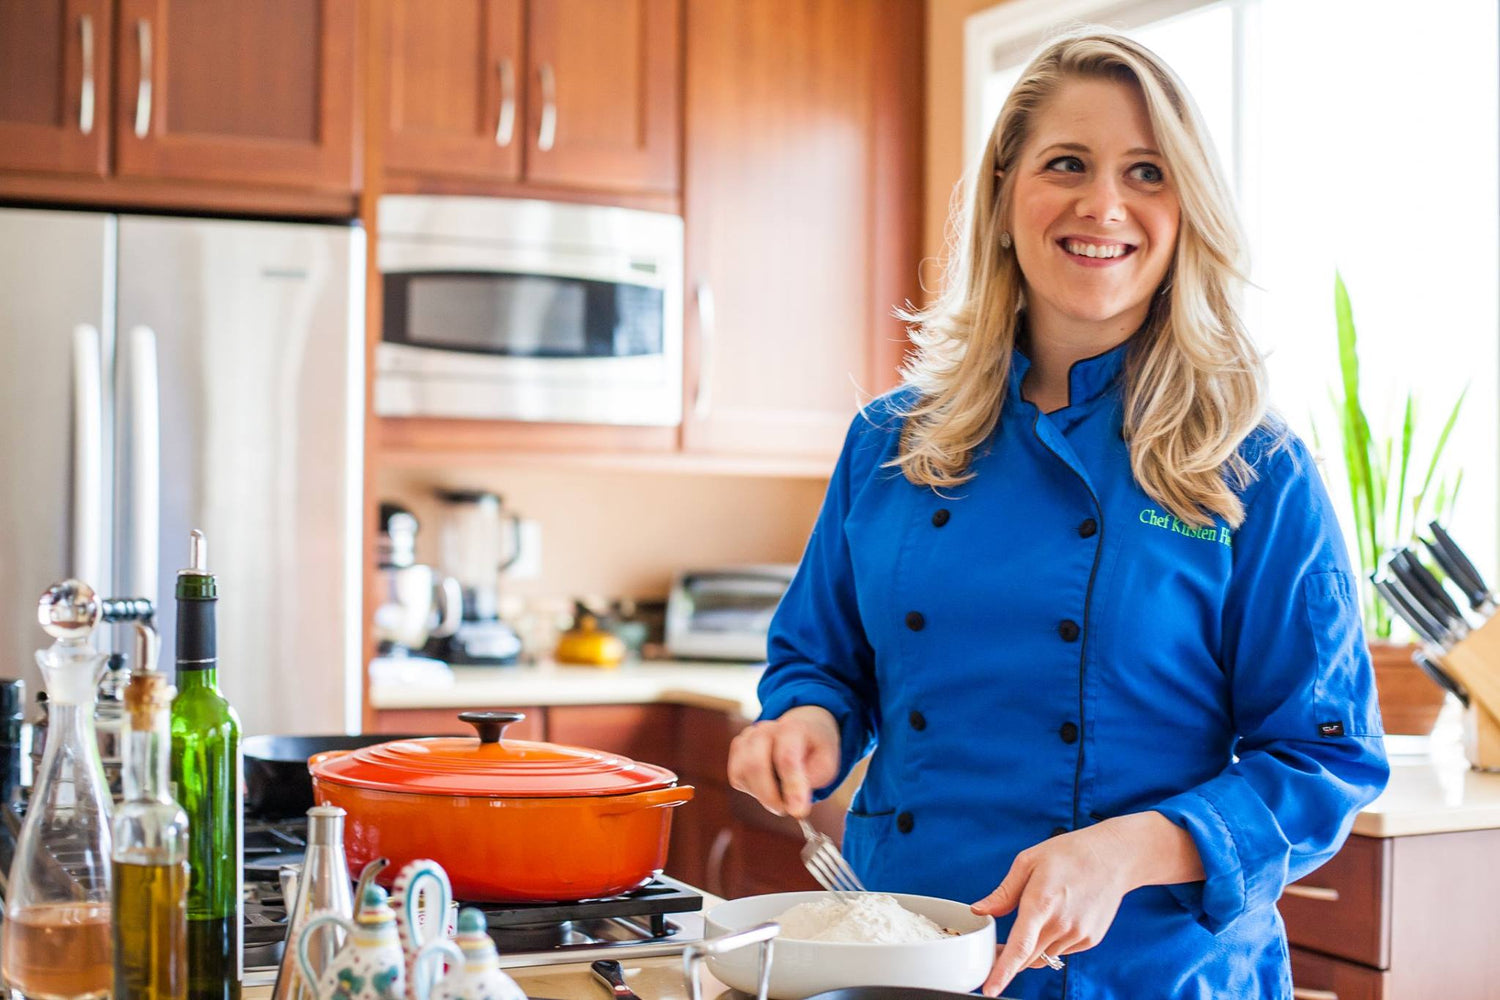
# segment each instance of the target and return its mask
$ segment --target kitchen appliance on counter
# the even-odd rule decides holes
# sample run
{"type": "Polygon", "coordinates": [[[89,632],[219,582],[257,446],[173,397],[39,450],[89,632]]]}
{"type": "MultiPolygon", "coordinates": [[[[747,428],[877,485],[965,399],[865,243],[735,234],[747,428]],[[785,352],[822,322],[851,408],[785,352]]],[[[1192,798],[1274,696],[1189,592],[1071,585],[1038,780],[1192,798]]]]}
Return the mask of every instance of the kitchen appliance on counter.
{"type": "Polygon", "coordinates": [[[443,505],[444,520],[440,530],[441,568],[458,582],[462,594],[462,615],[451,631],[434,633],[426,651],[450,665],[499,665],[516,663],[523,646],[518,635],[499,615],[499,588],[501,576],[519,561],[522,551],[521,518],[506,509],[500,495],[486,490],[439,489],[436,496],[443,505]]]}
{"type": "Polygon", "coordinates": [[[375,583],[377,603],[373,618],[372,633],[376,643],[376,656],[370,666],[371,681],[451,683],[451,674],[445,662],[420,654],[430,641],[441,641],[453,635],[460,625],[464,606],[464,595],[458,579],[436,573],[432,567],[415,562],[415,542],[419,527],[417,519],[406,509],[391,503],[382,503],[380,509],[375,583]]]}
{"type": "MultiPolygon", "coordinates": [[[[161,634],[175,635],[174,588],[177,555],[162,559],[159,539],[178,540],[196,526],[216,539],[223,590],[218,629],[231,669],[223,685],[249,730],[348,730],[359,719],[364,249],[362,229],[345,224],[275,223],[136,216],[98,212],[0,209],[0,460],[5,470],[7,523],[0,545],[0,675],[39,681],[31,650],[35,597],[54,579],[69,576],[89,581],[102,592],[150,598],[161,634]]],[[[129,626],[101,628],[101,652],[128,651],[129,626]]]]}
{"type": "Polygon", "coordinates": [[[797,568],[791,564],[766,564],[682,572],[674,584],[667,601],[665,633],[667,649],[674,658],[764,662],[770,621],[797,568]]]}
{"type": "Polygon", "coordinates": [[[373,409],[381,415],[674,426],[682,419],[683,223],[679,216],[623,208],[513,199],[390,194],[379,199],[378,263],[384,278],[384,325],[376,356],[373,409]]]}

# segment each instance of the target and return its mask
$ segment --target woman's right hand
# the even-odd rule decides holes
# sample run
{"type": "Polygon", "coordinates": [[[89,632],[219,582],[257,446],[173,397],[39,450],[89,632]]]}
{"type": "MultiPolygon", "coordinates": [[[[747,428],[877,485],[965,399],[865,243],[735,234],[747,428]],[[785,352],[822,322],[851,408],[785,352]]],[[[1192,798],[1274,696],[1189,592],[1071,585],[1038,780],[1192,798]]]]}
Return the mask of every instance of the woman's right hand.
{"type": "Polygon", "coordinates": [[[728,764],[728,777],[732,787],[752,795],[773,814],[805,818],[810,810],[812,790],[830,784],[837,775],[840,751],[840,734],[837,722],[828,710],[818,706],[797,706],[775,719],[758,722],[740,732],[731,743],[728,764]]]}

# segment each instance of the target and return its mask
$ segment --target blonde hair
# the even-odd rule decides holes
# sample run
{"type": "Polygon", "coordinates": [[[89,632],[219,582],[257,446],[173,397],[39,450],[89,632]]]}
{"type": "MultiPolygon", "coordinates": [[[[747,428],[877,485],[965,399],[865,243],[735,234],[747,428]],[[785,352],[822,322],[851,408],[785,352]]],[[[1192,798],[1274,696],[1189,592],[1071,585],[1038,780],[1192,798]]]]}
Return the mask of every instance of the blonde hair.
{"type": "Polygon", "coordinates": [[[971,456],[995,429],[1008,384],[1011,355],[1017,336],[1025,284],[1015,255],[998,243],[1014,188],[1015,165],[1037,114],[1065,80],[1080,78],[1115,80],[1135,87],[1142,97],[1181,205],[1175,255],[1144,326],[1127,349],[1124,382],[1124,431],[1135,479],[1150,496],[1186,523],[1206,526],[1216,514],[1236,528],[1245,516],[1237,491],[1253,480],[1253,471],[1237,448],[1266,417],[1264,367],[1235,309],[1242,281],[1243,241],[1231,199],[1192,101],[1172,71],[1154,53],[1117,33],[1087,29],[1057,38],[1032,60],[1003,105],[976,173],[968,213],[952,218],[945,287],[929,308],[904,311],[917,350],[903,368],[904,383],[918,391],[907,409],[899,455],[893,462],[912,483],[947,488],[972,479],[971,456]],[[955,245],[954,233],[966,231],[966,242],[955,245]]]}

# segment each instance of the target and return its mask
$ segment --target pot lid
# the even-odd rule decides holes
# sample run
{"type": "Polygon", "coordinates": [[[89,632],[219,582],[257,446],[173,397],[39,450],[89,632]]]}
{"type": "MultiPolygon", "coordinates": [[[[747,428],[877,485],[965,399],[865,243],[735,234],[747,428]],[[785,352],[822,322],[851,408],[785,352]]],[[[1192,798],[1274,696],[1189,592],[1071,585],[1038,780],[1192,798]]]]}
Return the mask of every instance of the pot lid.
{"type": "Polygon", "coordinates": [[[669,770],[589,748],[501,738],[505,727],[525,718],[522,712],[460,712],[458,717],[478,729],[479,737],[444,737],[398,740],[354,750],[314,756],[309,767],[317,779],[355,787],[420,794],[486,797],[567,797],[629,794],[674,785],[678,777],[669,770]]]}

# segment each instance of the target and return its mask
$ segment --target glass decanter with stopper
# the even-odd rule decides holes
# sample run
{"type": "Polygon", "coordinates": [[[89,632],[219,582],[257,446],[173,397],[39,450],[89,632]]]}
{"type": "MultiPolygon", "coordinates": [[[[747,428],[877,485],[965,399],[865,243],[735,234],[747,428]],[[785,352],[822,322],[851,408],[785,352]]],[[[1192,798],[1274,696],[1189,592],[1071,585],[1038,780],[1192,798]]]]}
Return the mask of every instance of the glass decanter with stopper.
{"type": "Polygon", "coordinates": [[[116,809],[113,829],[114,1000],[182,1000],[187,992],[188,820],[169,791],[170,707],[175,690],[156,668],[156,632],[145,625],[136,624],[135,666],[123,691],[122,772],[124,799],[116,809]]]}
{"type": "Polygon", "coordinates": [[[94,696],[106,656],[93,649],[92,636],[101,616],[101,603],[89,585],[72,579],[50,588],[39,602],[38,622],[57,641],[37,655],[48,697],[48,737],[19,836],[6,899],[3,956],[0,967],[13,1000],[91,1000],[110,996],[112,981],[111,940],[111,800],[103,770],[94,724],[94,696]]]}

